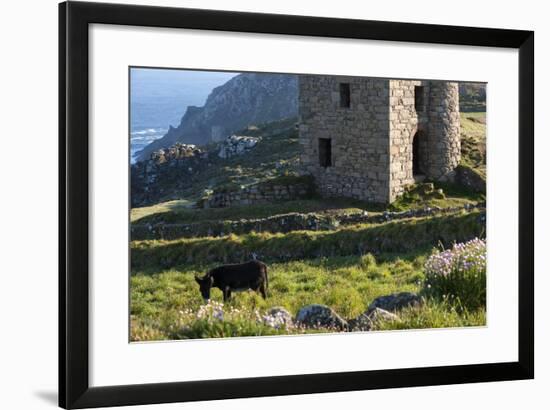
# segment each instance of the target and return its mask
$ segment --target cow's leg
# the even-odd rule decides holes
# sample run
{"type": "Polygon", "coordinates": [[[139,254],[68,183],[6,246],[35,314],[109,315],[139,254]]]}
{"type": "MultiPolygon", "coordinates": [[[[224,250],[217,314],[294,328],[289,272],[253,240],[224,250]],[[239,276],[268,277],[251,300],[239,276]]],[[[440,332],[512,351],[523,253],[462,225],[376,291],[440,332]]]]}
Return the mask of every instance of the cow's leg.
{"type": "Polygon", "coordinates": [[[226,286],[224,289],[223,294],[223,298],[224,302],[226,302],[230,299],[231,295],[231,291],[229,286],[226,286]]]}
{"type": "Polygon", "coordinates": [[[259,288],[259,290],[264,300],[267,298],[267,292],[265,282],[262,282],[259,288]]]}

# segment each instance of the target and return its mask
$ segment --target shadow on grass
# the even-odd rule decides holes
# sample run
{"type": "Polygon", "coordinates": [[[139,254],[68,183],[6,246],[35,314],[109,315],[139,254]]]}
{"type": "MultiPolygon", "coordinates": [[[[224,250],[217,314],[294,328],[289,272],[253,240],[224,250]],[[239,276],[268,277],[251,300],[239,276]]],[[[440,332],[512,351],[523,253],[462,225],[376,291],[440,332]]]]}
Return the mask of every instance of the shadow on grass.
{"type": "Polygon", "coordinates": [[[415,253],[439,246],[447,247],[456,242],[462,242],[485,235],[484,212],[475,211],[469,213],[391,222],[379,225],[357,226],[334,231],[295,231],[284,234],[254,233],[213,238],[198,238],[169,241],[145,241],[132,243],[131,254],[132,271],[138,270],[145,271],[172,268],[179,266],[200,265],[208,265],[212,263],[239,263],[250,259],[253,253],[261,260],[267,263],[309,259],[328,258],[342,256],[363,255],[368,253],[393,255],[394,259],[408,254],[411,258],[415,253]]]}

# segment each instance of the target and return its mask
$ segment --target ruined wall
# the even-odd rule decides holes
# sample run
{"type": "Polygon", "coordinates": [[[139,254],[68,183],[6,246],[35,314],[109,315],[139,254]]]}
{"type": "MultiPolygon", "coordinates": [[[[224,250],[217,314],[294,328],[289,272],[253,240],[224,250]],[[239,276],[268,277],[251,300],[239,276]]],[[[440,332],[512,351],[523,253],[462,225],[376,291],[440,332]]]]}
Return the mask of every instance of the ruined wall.
{"type": "Polygon", "coordinates": [[[460,160],[460,124],[458,84],[452,82],[409,80],[391,80],[364,78],[307,75],[299,77],[300,142],[303,148],[302,161],[304,171],[314,176],[320,193],[325,196],[345,196],[375,202],[390,203],[403,193],[405,187],[415,182],[415,178],[439,181],[449,181],[454,179],[456,167],[460,160]],[[321,165],[319,155],[319,138],[330,138],[332,146],[332,166],[325,167],[321,165]],[[350,83],[350,108],[342,108],[340,100],[340,83],[350,83]],[[417,140],[417,148],[413,148],[417,140]]]}
{"type": "Polygon", "coordinates": [[[450,181],[454,180],[455,174],[455,168],[459,164],[461,155],[460,134],[459,93],[458,83],[454,82],[432,81],[430,83],[429,104],[427,114],[427,132],[429,148],[428,153],[428,160],[426,164],[426,176],[432,180],[441,181],[450,181]]]}
{"type": "MultiPolygon", "coordinates": [[[[423,121],[423,112],[417,113],[415,105],[415,87],[424,85],[421,81],[398,80],[389,80],[390,93],[389,104],[389,108],[390,130],[389,134],[390,154],[390,183],[389,202],[394,201],[404,190],[406,186],[414,183],[413,168],[413,141],[419,126],[419,122],[423,121]]],[[[425,153],[425,147],[422,147],[421,151],[425,153]]]]}
{"type": "Polygon", "coordinates": [[[210,197],[200,200],[197,204],[198,207],[205,208],[220,208],[244,205],[250,205],[267,204],[275,202],[310,198],[313,193],[313,183],[310,178],[302,177],[294,178],[289,178],[291,181],[285,183],[284,181],[270,180],[239,189],[222,190],[214,191],[210,197]]]}
{"type": "Polygon", "coordinates": [[[335,76],[305,75],[299,77],[300,144],[303,150],[301,161],[304,171],[314,176],[320,193],[324,196],[345,196],[375,202],[388,202],[389,196],[389,111],[388,107],[389,93],[389,84],[388,80],[335,76]],[[319,138],[331,138],[331,166],[324,167],[320,164],[319,153],[319,138]],[[350,107],[341,107],[340,97],[340,83],[350,84],[350,107]]]}

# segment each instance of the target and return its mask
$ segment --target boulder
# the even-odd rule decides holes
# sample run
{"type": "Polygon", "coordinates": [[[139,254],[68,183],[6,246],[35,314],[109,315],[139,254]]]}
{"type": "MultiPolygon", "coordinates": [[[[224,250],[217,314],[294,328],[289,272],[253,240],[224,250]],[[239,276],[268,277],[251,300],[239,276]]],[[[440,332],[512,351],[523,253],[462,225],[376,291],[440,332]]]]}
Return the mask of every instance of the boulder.
{"type": "Polygon", "coordinates": [[[296,316],[296,323],[308,327],[315,327],[334,328],[338,330],[348,330],[348,323],[329,307],[325,305],[317,304],[312,304],[303,307],[299,310],[296,316]]]}
{"type": "Polygon", "coordinates": [[[400,320],[398,316],[386,310],[378,308],[371,309],[373,310],[368,310],[356,318],[349,321],[349,327],[350,331],[367,331],[372,330],[374,326],[378,323],[385,321],[398,321],[400,320]]]}
{"type": "Polygon", "coordinates": [[[348,321],[350,331],[368,331],[372,329],[373,323],[368,314],[368,312],[364,312],[364,313],[355,318],[348,321]]]}
{"type": "Polygon", "coordinates": [[[418,306],[422,304],[422,300],[421,297],[414,293],[408,292],[400,292],[376,298],[368,307],[368,311],[372,311],[377,308],[379,308],[390,312],[395,311],[411,306],[418,306]]]}
{"type": "Polygon", "coordinates": [[[459,165],[456,169],[455,182],[475,192],[482,193],[486,193],[486,178],[480,173],[476,170],[464,165],[459,165]]]}
{"type": "Polygon", "coordinates": [[[264,316],[264,322],[268,324],[273,327],[279,328],[284,326],[284,327],[288,328],[293,326],[293,321],[292,316],[289,311],[284,308],[279,306],[269,308],[264,316]]]}
{"type": "Polygon", "coordinates": [[[399,317],[395,314],[383,309],[377,308],[375,308],[371,311],[370,311],[368,316],[372,323],[374,323],[382,321],[400,321],[399,317]]]}

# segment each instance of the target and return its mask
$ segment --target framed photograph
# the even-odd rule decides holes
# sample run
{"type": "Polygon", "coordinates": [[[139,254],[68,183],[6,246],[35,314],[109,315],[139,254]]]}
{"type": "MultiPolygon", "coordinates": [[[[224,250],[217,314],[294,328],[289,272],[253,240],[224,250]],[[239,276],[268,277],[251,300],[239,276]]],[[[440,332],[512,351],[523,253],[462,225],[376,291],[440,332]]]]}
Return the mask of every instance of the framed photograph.
{"type": "Polygon", "coordinates": [[[526,31],[93,3],[66,2],[59,5],[59,120],[60,247],[59,262],[59,406],[79,408],[527,379],[534,378],[534,170],[534,32],[526,31]]]}

